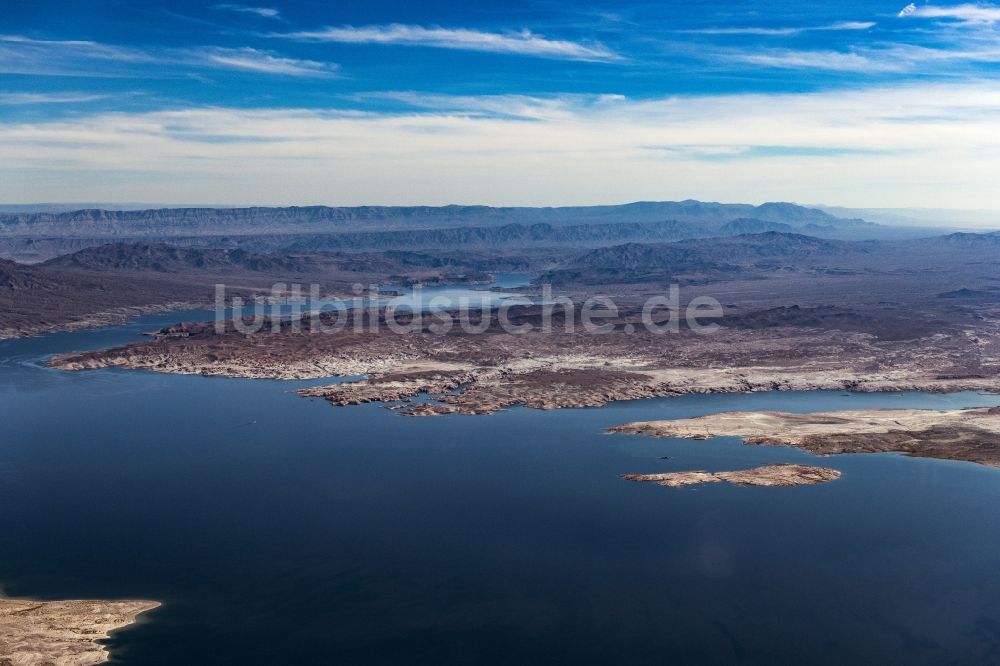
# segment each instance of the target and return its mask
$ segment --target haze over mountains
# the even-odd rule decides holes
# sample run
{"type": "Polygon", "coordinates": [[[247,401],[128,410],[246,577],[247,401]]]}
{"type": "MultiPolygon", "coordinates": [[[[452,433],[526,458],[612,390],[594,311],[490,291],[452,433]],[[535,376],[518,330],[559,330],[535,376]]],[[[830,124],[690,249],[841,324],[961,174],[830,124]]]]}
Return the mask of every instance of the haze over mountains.
{"type": "MultiPolygon", "coordinates": [[[[344,285],[364,280],[480,280],[489,272],[520,272],[538,275],[537,281],[561,285],[664,284],[674,282],[702,284],[739,278],[772,278],[780,275],[857,274],[963,269],[992,273],[1000,264],[1000,233],[980,234],[960,233],[917,239],[847,241],[782,231],[664,240],[614,242],[632,230],[649,225],[663,236],[680,235],[686,223],[638,224],[605,224],[565,226],[569,233],[559,236],[551,225],[507,225],[491,228],[458,228],[426,231],[441,243],[453,242],[454,248],[396,249],[341,251],[343,236],[356,241],[365,234],[320,235],[309,242],[297,240],[284,249],[258,252],[241,248],[181,247],[158,241],[117,241],[82,249],[32,265],[3,260],[0,264],[0,290],[24,293],[63,293],[69,298],[79,298],[89,288],[109,291],[138,277],[156,282],[183,284],[186,292],[201,291],[221,278],[238,278],[245,285],[265,286],[274,280],[319,281],[344,285]],[[611,233],[616,225],[624,231],[611,233]]],[[[728,228],[788,225],[741,220],[728,228]]],[[[393,232],[378,232],[368,236],[389,239],[393,232]]],[[[20,309],[30,312],[31,305],[25,301],[20,309]]]]}
{"type": "Polygon", "coordinates": [[[1000,210],[974,210],[935,208],[853,208],[819,205],[815,208],[839,217],[858,217],[878,224],[914,227],[931,227],[987,231],[1000,228],[1000,210]]]}
{"type": "Polygon", "coordinates": [[[801,226],[807,224],[858,224],[861,220],[845,220],[817,210],[787,203],[767,203],[760,205],[707,203],[688,200],[679,202],[639,202],[621,205],[545,208],[491,207],[487,206],[337,207],[320,206],[224,208],[172,208],[137,210],[111,210],[95,209],[64,212],[0,213],[0,229],[6,234],[33,233],[53,233],[63,235],[125,235],[251,233],[284,233],[396,228],[409,229],[460,226],[490,226],[514,223],[529,224],[542,222],[557,225],[608,222],[655,222],[671,220],[717,227],[736,219],[747,218],[801,226]]]}
{"type": "Polygon", "coordinates": [[[0,292],[8,335],[42,331],[82,322],[108,321],[103,314],[114,309],[160,307],[179,301],[205,303],[213,300],[215,282],[235,283],[246,293],[269,289],[275,282],[322,283],[337,293],[348,293],[356,283],[407,284],[414,282],[441,284],[480,282],[496,272],[521,272],[563,288],[659,289],[666,284],[708,285],[796,280],[824,286],[831,280],[852,280],[850,289],[860,288],[857,281],[916,280],[932,269],[943,276],[934,293],[954,294],[945,299],[993,298],[997,294],[992,276],[1000,266],[1000,234],[928,234],[926,229],[902,230],[782,202],[758,206],[684,201],[569,208],[495,208],[482,206],[382,207],[199,208],[109,211],[27,212],[0,215],[0,256],[17,260],[0,263],[0,292]]]}
{"type": "Polygon", "coordinates": [[[786,203],[769,203],[761,205],[708,203],[690,200],[678,202],[640,202],[622,205],[554,208],[500,208],[484,206],[345,207],[223,208],[170,208],[139,210],[107,210],[95,209],[61,212],[25,212],[0,214],[0,256],[31,264],[114,240],[158,242],[174,246],[225,249],[243,248],[249,251],[340,252],[464,248],[483,249],[570,246],[597,247],[626,242],[662,242],[773,231],[792,232],[837,239],[889,238],[922,235],[911,230],[874,225],[859,219],[837,217],[823,211],[786,203]]]}
{"type": "MultiPolygon", "coordinates": [[[[347,233],[172,237],[180,242],[197,238],[203,246],[179,246],[158,239],[96,238],[67,240],[86,245],[81,249],[30,266],[0,259],[0,338],[118,321],[142,311],[214,302],[216,283],[226,282],[230,295],[265,293],[276,283],[324,284],[328,293],[349,295],[354,284],[456,284],[485,281],[493,272],[516,272],[536,275],[536,284],[546,283],[571,292],[596,288],[614,293],[661,292],[666,284],[699,285],[714,294],[743,292],[755,302],[767,303],[773,289],[793,290],[806,304],[820,292],[825,302],[863,291],[890,301],[907,292],[907,298],[936,299],[937,304],[996,300],[1000,295],[1000,234],[957,233],[927,238],[847,241],[796,232],[809,227],[740,217],[714,226],[714,231],[690,222],[677,221],[554,225],[546,223],[347,233]],[[735,230],[776,227],[797,230],[725,235],[735,230]],[[693,238],[662,240],[696,232],[693,238]],[[643,241],[626,240],[630,235],[644,237],[643,241]]],[[[51,252],[67,238],[21,238],[28,248],[44,243],[51,252]]],[[[845,226],[868,230],[868,226],[849,221],[845,226]]]]}

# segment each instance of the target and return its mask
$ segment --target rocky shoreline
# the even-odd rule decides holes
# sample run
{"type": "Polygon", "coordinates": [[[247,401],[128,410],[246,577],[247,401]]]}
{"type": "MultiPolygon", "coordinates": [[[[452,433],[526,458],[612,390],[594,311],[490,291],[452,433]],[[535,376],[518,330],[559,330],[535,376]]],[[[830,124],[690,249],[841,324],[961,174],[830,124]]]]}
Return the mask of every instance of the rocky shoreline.
{"type": "MultiPolygon", "coordinates": [[[[263,332],[245,335],[229,323],[223,332],[208,324],[182,324],[164,329],[154,339],[112,349],[56,356],[48,364],[66,370],[116,367],[169,373],[268,379],[313,379],[337,376],[365,376],[362,380],[309,388],[299,392],[304,396],[322,398],[335,405],[386,402],[405,415],[487,414],[515,405],[544,409],[599,406],[615,401],[698,393],[834,390],[866,392],[905,391],[951,392],[1000,390],[1000,335],[991,320],[939,324],[944,328],[912,339],[884,340],[870,333],[787,324],[755,329],[728,326],[709,336],[683,332],[664,336],[634,329],[636,312],[622,311],[609,334],[596,335],[577,330],[534,331],[521,334],[506,332],[492,320],[479,335],[457,331],[439,336],[425,329],[404,334],[353,328],[353,320],[333,335],[310,330],[321,323],[281,324],[263,332]]],[[[538,305],[511,308],[514,324],[538,322],[542,316],[538,305]]],[[[801,311],[782,309],[767,316],[801,319],[801,311]]]]}
{"type": "Polygon", "coordinates": [[[636,366],[629,359],[611,358],[583,359],[575,358],[533,359],[531,363],[424,373],[401,372],[387,375],[378,374],[368,379],[299,390],[301,396],[322,398],[337,406],[371,403],[390,403],[401,414],[409,416],[431,416],[449,414],[488,414],[514,406],[545,410],[550,409],[598,407],[617,401],[696,394],[790,391],[848,390],[854,392],[892,392],[917,391],[941,393],[996,390],[997,382],[976,380],[945,380],[914,374],[895,373],[876,377],[844,373],[834,374],[766,368],[740,368],[717,371],[692,368],[663,368],[636,366]],[[425,402],[413,401],[424,394],[433,399],[425,402]]]}
{"type": "Polygon", "coordinates": [[[111,632],[134,623],[138,616],[160,606],[159,602],[147,601],[36,601],[0,598],[0,664],[15,666],[41,665],[54,666],[90,666],[107,662],[109,655],[108,650],[99,642],[108,638],[111,632]]]}
{"type": "Polygon", "coordinates": [[[816,455],[832,455],[849,453],[895,452],[910,456],[967,461],[1000,468],[1000,407],[951,410],[884,409],[810,413],[803,414],[772,412],[732,412],[687,419],[635,422],[613,427],[608,432],[651,436],[702,439],[720,436],[740,436],[747,445],[778,445],[795,447],[816,455]]]}

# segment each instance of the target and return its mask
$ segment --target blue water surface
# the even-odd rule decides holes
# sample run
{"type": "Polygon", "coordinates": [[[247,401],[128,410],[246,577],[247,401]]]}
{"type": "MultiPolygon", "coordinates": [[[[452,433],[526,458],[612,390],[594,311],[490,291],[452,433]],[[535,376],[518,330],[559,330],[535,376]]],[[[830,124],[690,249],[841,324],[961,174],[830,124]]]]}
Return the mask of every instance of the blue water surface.
{"type": "Polygon", "coordinates": [[[950,408],[998,404],[997,395],[845,394],[836,392],[699,395],[618,403],[599,409],[540,411],[516,408],[488,416],[403,417],[374,405],[341,408],[296,396],[295,388],[332,381],[273,381],[177,376],[113,369],[68,373],[43,367],[50,354],[122,344],[171,322],[212,317],[198,311],[143,317],[123,326],[0,342],[0,587],[9,595],[36,598],[140,598],[164,603],[138,624],[115,634],[109,643],[117,664],[332,664],[997,663],[1000,654],[1000,470],[965,463],[869,453],[819,459],[791,448],[744,446],[735,438],[692,441],[603,434],[604,428],[632,420],[693,416],[721,411],[769,409],[804,411],[872,407],[950,408]],[[820,463],[843,471],[843,479],[818,486],[770,489],[712,485],[676,490],[622,481],[621,473],[697,469],[739,469],[772,462],[820,463]]]}

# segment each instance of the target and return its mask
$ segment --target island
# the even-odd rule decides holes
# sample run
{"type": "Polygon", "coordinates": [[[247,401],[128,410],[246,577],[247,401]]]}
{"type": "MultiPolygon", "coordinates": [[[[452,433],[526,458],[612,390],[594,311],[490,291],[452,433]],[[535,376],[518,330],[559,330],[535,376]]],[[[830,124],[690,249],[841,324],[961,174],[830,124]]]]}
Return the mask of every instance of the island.
{"type": "Polygon", "coordinates": [[[109,651],[100,643],[113,631],[134,623],[139,615],[158,607],[159,603],[151,601],[106,601],[102,600],[36,601],[0,598],[0,664],[15,666],[28,665],[73,666],[89,666],[107,661],[109,651]]]}
{"type": "Polygon", "coordinates": [[[746,470],[713,472],[701,471],[688,471],[665,473],[641,474],[623,474],[622,479],[637,482],[651,482],[658,485],[672,488],[710,483],[728,482],[735,485],[748,486],[781,487],[803,485],[814,485],[838,479],[842,474],[836,469],[795,464],[777,464],[758,467],[746,470]]]}

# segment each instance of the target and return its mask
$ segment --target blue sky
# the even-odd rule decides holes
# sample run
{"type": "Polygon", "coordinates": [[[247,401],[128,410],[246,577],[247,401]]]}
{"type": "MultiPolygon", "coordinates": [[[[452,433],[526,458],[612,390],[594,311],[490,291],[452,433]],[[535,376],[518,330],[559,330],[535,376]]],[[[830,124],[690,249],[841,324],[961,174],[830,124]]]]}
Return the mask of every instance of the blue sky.
{"type": "Polygon", "coordinates": [[[251,3],[4,0],[0,25],[0,201],[139,201],[248,204],[473,203],[538,205],[688,198],[756,202],[775,199],[860,206],[1000,208],[995,184],[1000,174],[1000,5],[886,2],[676,2],[593,4],[578,2],[324,2],[317,0],[251,3]]]}

